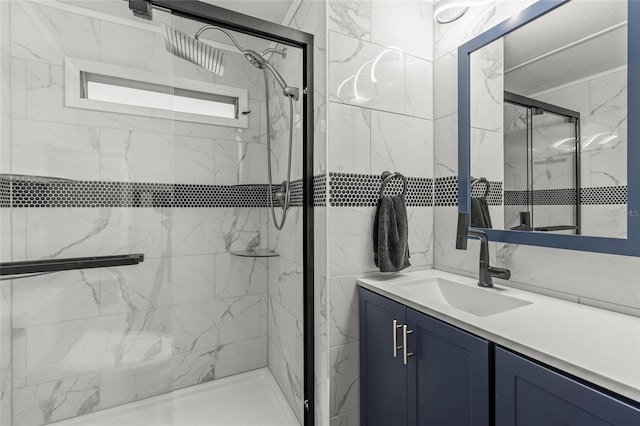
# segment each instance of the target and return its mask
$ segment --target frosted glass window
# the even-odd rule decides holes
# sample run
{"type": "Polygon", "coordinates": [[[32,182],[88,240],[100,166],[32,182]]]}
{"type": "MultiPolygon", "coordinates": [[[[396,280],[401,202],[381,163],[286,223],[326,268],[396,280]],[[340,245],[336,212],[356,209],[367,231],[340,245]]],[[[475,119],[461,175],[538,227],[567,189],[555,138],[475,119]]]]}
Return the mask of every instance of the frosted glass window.
{"type": "Polygon", "coordinates": [[[149,83],[90,73],[81,72],[82,88],[82,97],[91,100],[143,107],[161,109],[171,111],[235,119],[238,113],[238,98],[211,93],[206,93],[149,83]]]}

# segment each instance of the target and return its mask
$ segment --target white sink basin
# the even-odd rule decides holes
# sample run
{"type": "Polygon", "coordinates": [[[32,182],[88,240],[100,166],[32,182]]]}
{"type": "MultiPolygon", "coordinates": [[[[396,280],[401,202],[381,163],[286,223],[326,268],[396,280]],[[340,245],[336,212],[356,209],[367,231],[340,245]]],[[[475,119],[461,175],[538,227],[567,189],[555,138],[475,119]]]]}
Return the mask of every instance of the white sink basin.
{"type": "Polygon", "coordinates": [[[532,303],[527,301],[500,294],[498,289],[482,288],[455,282],[442,278],[430,278],[428,279],[404,282],[393,284],[393,287],[398,294],[417,303],[425,305],[431,302],[435,302],[447,305],[474,315],[484,317],[519,308],[532,303]]]}

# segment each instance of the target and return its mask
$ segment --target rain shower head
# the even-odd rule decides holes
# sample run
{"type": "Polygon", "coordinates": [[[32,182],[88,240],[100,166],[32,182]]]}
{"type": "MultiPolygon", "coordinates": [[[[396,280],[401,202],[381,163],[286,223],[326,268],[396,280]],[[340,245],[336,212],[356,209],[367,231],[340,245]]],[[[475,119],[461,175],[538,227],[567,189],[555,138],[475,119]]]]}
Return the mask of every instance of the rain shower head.
{"type": "Polygon", "coordinates": [[[224,73],[224,64],[228,53],[208,45],[199,40],[171,27],[163,24],[164,32],[165,46],[168,52],[178,57],[200,66],[215,74],[222,76],[224,73]]]}

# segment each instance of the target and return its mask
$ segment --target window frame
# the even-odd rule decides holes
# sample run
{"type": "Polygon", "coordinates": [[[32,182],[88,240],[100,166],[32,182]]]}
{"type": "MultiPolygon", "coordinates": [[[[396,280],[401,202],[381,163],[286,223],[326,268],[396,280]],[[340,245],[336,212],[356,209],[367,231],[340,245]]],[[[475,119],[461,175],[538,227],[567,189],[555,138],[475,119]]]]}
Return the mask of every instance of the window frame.
{"type": "Polygon", "coordinates": [[[248,128],[248,116],[242,112],[249,111],[248,100],[248,90],[234,87],[182,78],[146,71],[79,59],[65,57],[65,106],[75,108],[174,120],[242,128],[248,128]],[[118,80],[127,80],[140,83],[141,88],[146,84],[157,85],[178,89],[183,93],[193,92],[237,98],[237,118],[218,117],[202,114],[190,113],[157,108],[94,100],[83,97],[84,85],[82,74],[87,73],[114,79],[114,83],[118,80]]]}

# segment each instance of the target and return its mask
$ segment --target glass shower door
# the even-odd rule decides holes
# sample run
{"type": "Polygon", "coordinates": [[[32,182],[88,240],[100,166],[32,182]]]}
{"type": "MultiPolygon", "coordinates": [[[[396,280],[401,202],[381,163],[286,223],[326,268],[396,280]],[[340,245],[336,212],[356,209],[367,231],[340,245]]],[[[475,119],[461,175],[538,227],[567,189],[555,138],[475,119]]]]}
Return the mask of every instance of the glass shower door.
{"type": "Polygon", "coordinates": [[[532,195],[534,229],[539,231],[572,234],[580,234],[578,201],[579,179],[577,171],[579,154],[576,153],[578,140],[576,132],[577,126],[576,119],[537,108],[532,108],[531,123],[531,164],[530,187],[532,195]]]}

